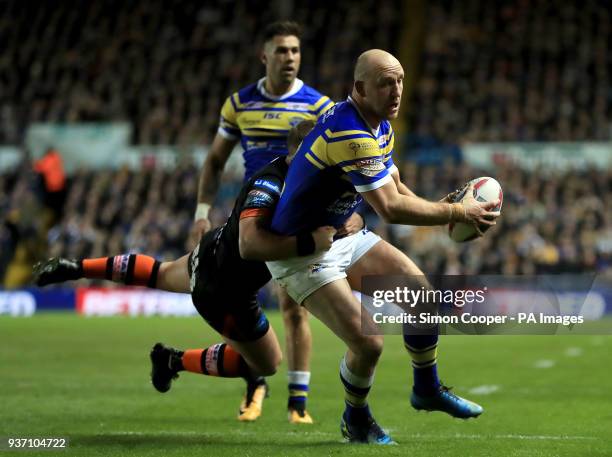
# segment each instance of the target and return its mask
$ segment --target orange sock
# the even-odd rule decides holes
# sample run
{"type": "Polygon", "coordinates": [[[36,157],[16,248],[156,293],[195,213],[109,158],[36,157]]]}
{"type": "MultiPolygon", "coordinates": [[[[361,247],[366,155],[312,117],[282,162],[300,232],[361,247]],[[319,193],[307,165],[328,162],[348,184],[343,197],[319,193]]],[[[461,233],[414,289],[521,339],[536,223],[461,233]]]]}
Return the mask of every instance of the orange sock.
{"type": "Polygon", "coordinates": [[[84,259],[82,262],[83,275],[85,278],[110,280],[128,285],[139,285],[154,288],[156,284],[160,262],[149,256],[137,254],[126,254],[117,256],[92,259],[84,259]]]}
{"type": "Polygon", "coordinates": [[[94,279],[106,279],[106,271],[107,257],[102,258],[92,259],[83,259],[82,264],[83,273],[84,277],[94,279]]]}
{"type": "Polygon", "coordinates": [[[240,354],[231,347],[224,343],[219,343],[205,349],[193,349],[184,351],[181,361],[184,369],[191,372],[214,376],[225,377],[229,378],[242,377],[246,378],[250,376],[250,371],[246,362],[240,354]]]}

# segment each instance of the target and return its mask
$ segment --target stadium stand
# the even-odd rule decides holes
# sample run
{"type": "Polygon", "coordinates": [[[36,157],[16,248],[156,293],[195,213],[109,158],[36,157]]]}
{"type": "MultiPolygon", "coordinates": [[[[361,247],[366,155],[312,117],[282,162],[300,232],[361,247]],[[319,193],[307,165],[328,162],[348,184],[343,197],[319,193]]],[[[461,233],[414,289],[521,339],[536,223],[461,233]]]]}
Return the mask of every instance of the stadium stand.
{"type": "MultiPolygon", "coordinates": [[[[30,7],[32,2],[0,2],[0,40],[6,45],[0,60],[1,109],[0,144],[19,144],[28,124],[35,122],[129,121],[134,124],[134,144],[179,144],[210,143],[217,127],[219,110],[227,94],[261,77],[261,65],[254,45],[264,24],[274,18],[287,2],[241,1],[204,2],[173,0],[133,1],[128,3],[114,0],[84,4],[76,0],[37,3],[34,11],[30,7]]],[[[374,46],[393,48],[401,17],[395,13],[402,2],[398,0],[356,9],[353,1],[335,1],[333,11],[327,11],[328,1],[293,1],[294,16],[306,25],[303,46],[305,50],[300,77],[336,101],[345,98],[350,87],[353,61],[361,51],[374,46]]]]}
{"type": "MultiPolygon", "coordinates": [[[[27,2],[0,2],[0,39],[6,46],[0,58],[0,144],[21,144],[28,125],[35,122],[129,121],[134,127],[133,144],[209,144],[216,129],[221,102],[231,91],[258,78],[262,71],[253,47],[261,23],[276,16],[268,2],[220,1],[213,4],[174,0],[83,2],[40,2],[33,14],[27,2]]],[[[610,38],[609,11],[601,1],[569,1],[560,6],[545,1],[459,2],[439,0],[425,3],[422,47],[415,70],[418,79],[405,95],[409,132],[405,158],[417,149],[445,146],[453,160],[460,160],[462,143],[477,141],[586,141],[611,139],[609,78],[612,62],[608,49],[610,38]]],[[[612,170],[574,170],[545,174],[541,170],[527,171],[506,163],[495,171],[506,192],[502,219],[486,237],[468,245],[455,245],[441,229],[383,226],[374,216],[367,218],[376,231],[405,250],[429,273],[508,273],[612,271],[612,170]]],[[[47,232],[37,226],[22,202],[41,200],[41,186],[28,165],[0,176],[0,276],[23,238],[44,231],[50,249],[37,251],[35,256],[93,257],[128,251],[146,252],[164,260],[183,254],[195,204],[198,167],[188,161],[171,170],[80,170],[68,178],[63,218],[47,232]]],[[[401,31],[401,0],[356,9],[353,1],[339,0],[330,11],[326,1],[293,1],[293,16],[307,25],[300,77],[337,101],[348,94],[354,57],[374,45],[394,51],[401,31]]],[[[418,194],[434,200],[483,171],[448,160],[437,166],[406,161],[401,165],[403,180],[418,194]]],[[[226,176],[212,220],[219,225],[228,214],[241,181],[238,174],[226,176]]]]}
{"type": "Polygon", "coordinates": [[[440,1],[428,2],[424,28],[427,32],[420,61],[420,75],[411,105],[411,121],[414,133],[454,144],[469,141],[559,141],[611,140],[612,135],[610,116],[612,105],[609,89],[612,61],[609,46],[612,38],[609,3],[598,0],[557,2],[516,0],[489,2],[477,0],[466,2],[440,1]]]}

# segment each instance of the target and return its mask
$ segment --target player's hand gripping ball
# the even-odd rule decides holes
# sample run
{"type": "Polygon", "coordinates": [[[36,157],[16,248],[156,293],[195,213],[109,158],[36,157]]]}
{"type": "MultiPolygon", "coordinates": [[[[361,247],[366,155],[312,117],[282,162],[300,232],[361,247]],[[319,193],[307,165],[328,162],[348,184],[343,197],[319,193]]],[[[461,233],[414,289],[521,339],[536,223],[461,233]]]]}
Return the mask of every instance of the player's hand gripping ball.
{"type": "MultiPolygon", "coordinates": [[[[473,190],[473,197],[480,202],[492,202],[499,199],[500,203],[490,211],[501,211],[503,200],[503,191],[498,181],[490,177],[479,177],[467,183],[462,190],[454,196],[453,202],[461,202],[465,195],[465,193],[471,183],[474,183],[473,190]]],[[[477,238],[483,233],[490,228],[490,226],[482,225],[479,227],[467,223],[459,222],[449,224],[449,235],[452,240],[458,242],[464,242],[473,240],[477,238]]]]}

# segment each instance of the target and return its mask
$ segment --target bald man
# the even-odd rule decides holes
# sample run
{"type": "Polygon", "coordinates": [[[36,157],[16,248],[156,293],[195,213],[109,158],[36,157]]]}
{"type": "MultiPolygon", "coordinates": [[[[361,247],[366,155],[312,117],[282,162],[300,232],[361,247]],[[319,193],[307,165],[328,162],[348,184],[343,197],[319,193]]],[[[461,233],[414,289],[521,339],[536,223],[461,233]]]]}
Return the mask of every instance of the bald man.
{"type": "MultiPolygon", "coordinates": [[[[404,72],[400,62],[386,51],[372,49],[360,55],[355,67],[352,95],[325,113],[311,132],[303,141],[289,170],[284,190],[272,220],[272,230],[280,234],[291,235],[309,232],[319,226],[341,227],[364,198],[387,223],[418,225],[445,225],[451,222],[463,222],[478,225],[494,225],[499,213],[490,211],[498,202],[478,203],[469,191],[460,203],[451,203],[449,198],[434,203],[418,197],[400,181],[398,169],[393,163],[394,135],[389,120],[398,117],[403,86],[404,72]]],[[[361,290],[361,277],[368,275],[423,275],[422,271],[407,256],[365,228],[357,234],[348,236],[338,233],[329,251],[322,254],[266,263],[272,275],[297,303],[302,305],[323,322],[348,346],[340,365],[340,376],[345,389],[345,409],[341,421],[341,432],[347,441],[383,444],[393,444],[391,437],[376,423],[368,406],[367,395],[372,385],[375,368],[383,347],[383,339],[370,319],[360,319],[365,311],[350,289],[361,290]]],[[[414,378],[411,403],[416,409],[439,410],[460,418],[476,417],[484,411],[481,407],[451,393],[438,379],[436,359],[438,334],[436,329],[435,334],[422,336],[404,335],[405,345],[412,359],[414,378]]]]}

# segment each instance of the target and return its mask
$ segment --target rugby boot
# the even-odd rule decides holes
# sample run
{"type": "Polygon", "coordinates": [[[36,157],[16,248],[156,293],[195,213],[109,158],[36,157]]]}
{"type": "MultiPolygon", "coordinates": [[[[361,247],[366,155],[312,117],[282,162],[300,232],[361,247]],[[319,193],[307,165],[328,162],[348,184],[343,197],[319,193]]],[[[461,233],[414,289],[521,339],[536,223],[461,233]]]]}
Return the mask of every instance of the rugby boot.
{"type": "Polygon", "coordinates": [[[313,424],[313,419],[305,409],[306,408],[292,407],[288,407],[288,419],[289,423],[294,424],[313,424]]]}
{"type": "Polygon", "coordinates": [[[150,353],[150,357],[152,365],[151,376],[151,381],[155,389],[161,393],[167,392],[171,387],[172,381],[179,377],[176,367],[182,356],[182,352],[173,348],[165,346],[161,343],[156,343],[150,353]]]}
{"type": "Polygon", "coordinates": [[[372,416],[368,417],[363,423],[350,423],[346,418],[346,414],[343,414],[340,425],[341,432],[346,442],[351,443],[371,444],[382,445],[395,445],[397,444],[377,423],[372,416]]]}
{"type": "Polygon", "coordinates": [[[433,411],[440,411],[445,412],[454,417],[464,419],[474,418],[482,414],[483,409],[480,405],[458,396],[451,392],[451,388],[441,385],[435,394],[429,396],[419,395],[413,391],[410,400],[413,407],[418,410],[433,411]]]}
{"type": "Polygon", "coordinates": [[[264,399],[269,396],[269,388],[264,378],[260,380],[247,383],[247,390],[239,409],[238,420],[245,422],[251,422],[256,420],[260,417],[262,412],[264,399]]]}
{"type": "Polygon", "coordinates": [[[37,286],[45,286],[49,284],[65,282],[66,281],[79,279],[83,277],[83,272],[81,264],[77,260],[55,257],[36,263],[33,268],[34,281],[37,286]]]}

